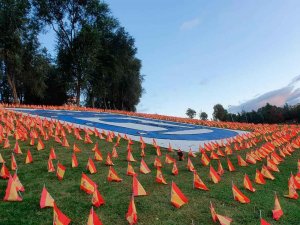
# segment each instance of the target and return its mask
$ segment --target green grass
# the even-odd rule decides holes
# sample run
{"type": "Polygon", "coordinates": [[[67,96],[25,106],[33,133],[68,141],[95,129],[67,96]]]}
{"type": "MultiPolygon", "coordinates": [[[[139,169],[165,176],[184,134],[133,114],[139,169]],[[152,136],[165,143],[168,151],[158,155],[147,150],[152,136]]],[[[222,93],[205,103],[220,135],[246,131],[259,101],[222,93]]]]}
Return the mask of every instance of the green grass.
{"type": "MultiPolygon", "coordinates": [[[[217,213],[233,218],[233,224],[259,224],[259,210],[262,210],[262,217],[273,224],[282,225],[300,225],[300,201],[288,199],[282,196],[287,193],[287,182],[291,171],[296,174],[297,166],[297,161],[300,157],[300,150],[296,150],[292,156],[288,156],[279,166],[280,173],[274,173],[276,180],[267,180],[266,185],[253,185],[257,190],[254,194],[243,189],[243,177],[246,172],[253,182],[255,174],[255,168],[261,169],[262,162],[246,167],[238,167],[235,154],[229,157],[236,168],[237,172],[228,172],[225,157],[221,161],[225,172],[219,184],[213,184],[208,177],[209,168],[201,165],[199,156],[192,159],[193,163],[199,174],[210,190],[206,192],[201,190],[194,190],[192,183],[194,174],[186,170],[186,160],[178,163],[179,175],[174,177],[171,173],[172,165],[163,164],[162,171],[169,185],[156,184],[155,180],[156,172],[153,163],[156,155],[155,149],[148,144],[145,150],[146,154],[145,160],[152,172],[146,175],[139,174],[138,179],[149,195],[135,198],[138,217],[138,224],[165,225],[186,225],[190,224],[205,225],[213,224],[209,209],[209,202],[213,201],[217,213]],[[170,203],[170,186],[172,179],[188,198],[190,202],[179,209],[174,208],[170,203]],[[233,200],[231,185],[232,180],[251,200],[251,204],[242,204],[233,200]],[[272,212],[274,201],[274,190],[278,193],[280,203],[285,215],[277,222],[272,220],[272,212]]],[[[86,224],[91,204],[91,196],[80,190],[81,173],[85,172],[97,185],[106,202],[104,206],[94,209],[105,225],[111,224],[118,225],[128,224],[125,217],[130,199],[132,178],[126,175],[127,164],[126,157],[127,141],[122,140],[117,150],[119,155],[118,159],[113,159],[115,169],[123,181],[119,183],[107,182],[108,167],[104,165],[107,152],[112,150],[114,144],[91,137],[94,142],[98,141],[104,159],[103,163],[95,162],[98,172],[91,176],[85,168],[89,156],[93,157],[92,144],[85,144],[76,140],[76,144],[81,148],[82,152],[77,155],[79,168],[71,168],[71,162],[72,148],[66,149],[52,140],[44,141],[46,148],[39,152],[27,142],[19,142],[24,155],[16,155],[18,166],[18,175],[25,188],[22,202],[0,202],[0,224],[6,225],[33,224],[52,224],[53,208],[39,209],[40,195],[44,184],[57,203],[58,207],[72,220],[72,224],[86,224]],[[67,169],[63,181],[58,181],[54,173],[47,173],[47,162],[51,145],[55,148],[58,159],[67,169]],[[26,150],[30,149],[34,160],[32,164],[25,164],[26,150]]],[[[140,152],[139,143],[135,143],[132,147],[134,156],[137,162],[132,164],[136,172],[139,172],[140,152]]],[[[15,141],[10,137],[11,149],[0,148],[0,152],[10,167],[10,157],[15,141]]],[[[7,181],[0,179],[0,200],[4,197],[7,181]]],[[[73,136],[67,136],[69,143],[72,147],[75,140],[73,136]]],[[[166,150],[162,149],[161,161],[164,162],[166,150]]],[[[241,155],[245,158],[246,151],[241,151],[241,155]]],[[[211,163],[217,168],[217,160],[211,163]]],[[[177,158],[175,152],[170,155],[177,158]]],[[[53,160],[56,166],[57,160],[53,160]]]]}

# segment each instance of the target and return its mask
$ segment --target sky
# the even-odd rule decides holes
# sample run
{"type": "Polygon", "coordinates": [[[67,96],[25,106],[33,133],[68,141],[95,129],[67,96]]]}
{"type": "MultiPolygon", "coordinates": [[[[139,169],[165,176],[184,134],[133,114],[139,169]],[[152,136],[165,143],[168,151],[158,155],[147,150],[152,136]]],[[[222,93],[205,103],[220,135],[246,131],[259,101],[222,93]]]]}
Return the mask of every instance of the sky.
{"type": "MultiPolygon", "coordinates": [[[[143,87],[145,91],[137,108],[138,112],[150,113],[186,117],[185,113],[188,107],[200,112],[205,111],[211,119],[214,105],[219,103],[231,112],[235,112],[255,110],[268,102],[280,106],[286,103],[293,104],[300,103],[300,0],[275,0],[271,1],[251,0],[204,1],[198,0],[185,1],[163,0],[142,1],[138,0],[106,0],[113,15],[135,40],[135,44],[138,50],[137,57],[142,60],[142,68],[141,72],[144,76],[143,87]]],[[[55,51],[55,35],[51,32],[40,35],[40,40],[53,55],[55,51]]]]}

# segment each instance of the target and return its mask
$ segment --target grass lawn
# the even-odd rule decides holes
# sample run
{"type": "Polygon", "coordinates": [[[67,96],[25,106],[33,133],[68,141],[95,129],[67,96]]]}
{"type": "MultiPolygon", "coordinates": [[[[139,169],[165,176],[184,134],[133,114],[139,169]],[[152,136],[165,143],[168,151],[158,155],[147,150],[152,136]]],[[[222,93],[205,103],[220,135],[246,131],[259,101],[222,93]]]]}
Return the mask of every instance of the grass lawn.
{"type": "MultiPolygon", "coordinates": [[[[284,225],[300,225],[300,201],[288,199],[282,196],[288,192],[287,182],[291,172],[297,173],[297,161],[300,157],[300,149],[296,150],[292,156],[287,156],[284,161],[279,165],[280,173],[272,172],[276,179],[274,181],[268,180],[265,185],[258,185],[252,182],[257,191],[253,194],[243,188],[243,177],[246,172],[253,182],[256,168],[261,169],[262,162],[246,167],[239,167],[237,164],[236,153],[228,157],[236,168],[236,172],[228,172],[225,158],[220,159],[225,172],[220,183],[214,185],[208,178],[209,168],[201,165],[199,155],[191,160],[201,178],[210,190],[206,191],[193,189],[193,173],[186,169],[187,160],[176,163],[180,172],[177,177],[171,174],[172,164],[164,164],[166,150],[162,149],[163,154],[160,158],[163,163],[162,171],[169,185],[155,183],[156,170],[153,165],[156,154],[155,147],[147,145],[145,151],[146,155],[145,160],[152,172],[146,175],[139,174],[138,179],[147,192],[148,196],[135,197],[135,202],[138,215],[138,224],[165,225],[186,225],[191,224],[204,225],[215,224],[212,220],[209,208],[209,202],[212,201],[217,212],[233,219],[232,224],[259,224],[259,210],[262,210],[262,217],[272,224],[284,225]],[[170,202],[170,187],[172,179],[190,201],[179,209],[174,208],[170,202]],[[242,204],[233,200],[231,186],[232,180],[251,201],[251,204],[242,204]],[[277,192],[281,206],[285,215],[276,223],[272,218],[272,211],[274,204],[274,191],[277,192]]],[[[40,209],[39,202],[42,189],[44,184],[62,212],[72,220],[71,224],[86,224],[91,206],[91,196],[79,189],[82,171],[86,173],[92,180],[98,184],[98,189],[106,201],[105,205],[94,209],[104,224],[110,224],[119,225],[128,224],[125,217],[130,199],[131,193],[132,177],[126,175],[127,163],[126,159],[127,153],[127,141],[122,139],[117,149],[119,157],[113,159],[115,171],[124,180],[119,183],[107,182],[108,167],[104,165],[107,153],[112,151],[113,144],[91,136],[94,143],[98,142],[104,159],[103,163],[95,162],[98,172],[92,175],[85,168],[89,157],[93,158],[94,154],[91,150],[95,144],[85,144],[81,141],[75,140],[74,135],[66,135],[71,148],[63,147],[52,139],[45,141],[45,150],[36,151],[36,146],[30,146],[29,141],[19,142],[23,155],[15,155],[18,166],[18,176],[25,188],[22,202],[0,202],[0,224],[7,225],[32,224],[52,224],[53,208],[40,209]],[[47,173],[47,163],[51,145],[55,148],[58,159],[53,161],[55,168],[58,161],[67,167],[63,181],[59,181],[54,173],[47,173]],[[72,148],[74,141],[83,152],[77,154],[79,166],[71,169],[72,148]],[[33,164],[25,164],[26,152],[30,148],[33,158],[33,164]]],[[[0,152],[10,168],[10,156],[15,143],[13,136],[9,137],[11,148],[7,149],[0,148],[0,152]]],[[[132,164],[136,172],[139,172],[140,160],[140,144],[135,142],[132,146],[134,158],[138,161],[132,164]]],[[[7,181],[0,179],[0,200],[4,197],[7,181]]],[[[213,159],[212,163],[215,169],[217,168],[217,161],[213,159]]],[[[241,156],[245,158],[246,151],[240,151],[241,156]]],[[[176,152],[169,154],[177,159],[176,152]]]]}

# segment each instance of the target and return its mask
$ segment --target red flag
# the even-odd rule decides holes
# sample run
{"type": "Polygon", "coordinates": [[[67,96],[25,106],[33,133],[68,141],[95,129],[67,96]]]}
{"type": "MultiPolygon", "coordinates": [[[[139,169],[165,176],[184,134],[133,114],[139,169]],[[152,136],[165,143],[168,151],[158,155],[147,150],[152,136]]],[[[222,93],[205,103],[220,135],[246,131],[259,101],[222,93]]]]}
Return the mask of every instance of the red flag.
{"type": "Polygon", "coordinates": [[[5,163],[3,163],[1,169],[0,173],[0,177],[3,179],[5,179],[9,178],[10,174],[8,169],[5,165],[5,163]]]}
{"type": "Polygon", "coordinates": [[[102,222],[101,221],[95,212],[94,213],[93,206],[90,211],[90,213],[88,219],[87,225],[102,225],[102,222]]]}
{"type": "Polygon", "coordinates": [[[86,167],[89,171],[91,174],[97,173],[97,170],[95,165],[92,159],[89,157],[88,162],[86,167]]]}
{"type": "Polygon", "coordinates": [[[72,168],[74,168],[78,167],[78,163],[77,158],[75,153],[73,153],[72,156],[72,168]]]}
{"type": "Polygon", "coordinates": [[[283,212],[280,205],[276,192],[275,195],[275,199],[274,206],[274,210],[272,210],[273,215],[273,219],[275,220],[279,220],[280,218],[283,214],[283,212]]]}
{"type": "Polygon", "coordinates": [[[19,196],[17,188],[16,183],[12,177],[10,175],[9,177],[8,183],[7,185],[6,192],[4,197],[4,201],[22,201],[22,200],[21,196],[19,196]]]}
{"type": "Polygon", "coordinates": [[[173,183],[172,181],[171,196],[171,202],[176,208],[180,208],[180,207],[188,202],[188,199],[186,197],[177,186],[174,181],[173,183]]]}
{"type": "Polygon", "coordinates": [[[71,221],[67,216],[60,211],[55,202],[54,201],[53,214],[53,225],[68,225],[71,221]]]}
{"type": "Polygon", "coordinates": [[[40,208],[51,207],[55,206],[54,205],[54,200],[45,187],[44,185],[41,195],[40,202],[40,208]]]}
{"type": "Polygon", "coordinates": [[[244,183],[243,181],[244,185],[245,189],[246,189],[252,192],[255,192],[255,188],[253,188],[252,184],[247,174],[245,174],[244,179],[244,183]]]}
{"type": "Polygon", "coordinates": [[[214,183],[219,183],[220,182],[221,178],[218,174],[211,165],[210,168],[209,176],[214,183]]]}
{"type": "Polygon", "coordinates": [[[133,196],[142,196],[147,195],[146,191],[145,190],[138,180],[136,176],[133,176],[132,191],[133,189],[133,196]]]}
{"type": "Polygon", "coordinates": [[[93,194],[92,199],[92,204],[96,207],[98,207],[106,203],[105,202],[105,201],[97,188],[96,188],[93,194]]]}
{"type": "Polygon", "coordinates": [[[64,176],[66,168],[60,163],[58,163],[57,166],[57,172],[56,173],[58,180],[62,180],[64,176]]]}
{"type": "Polygon", "coordinates": [[[82,174],[80,188],[82,190],[89,194],[93,194],[94,192],[97,188],[96,182],[95,184],[88,176],[83,173],[82,174]]]}
{"type": "Polygon", "coordinates": [[[28,150],[27,153],[25,161],[26,164],[32,163],[33,161],[32,156],[30,150],[28,150]]]}
{"type": "Polygon", "coordinates": [[[202,180],[200,178],[195,169],[194,174],[193,183],[193,187],[197,189],[200,189],[208,191],[209,190],[202,180]]]}
{"type": "Polygon", "coordinates": [[[235,200],[240,202],[243,203],[250,203],[250,199],[243,194],[234,184],[232,184],[232,188],[233,194],[235,200]]]}
{"type": "Polygon", "coordinates": [[[126,218],[130,225],[136,224],[138,219],[137,214],[137,213],[134,201],[134,196],[132,195],[128,209],[127,213],[126,214],[126,218]]]}

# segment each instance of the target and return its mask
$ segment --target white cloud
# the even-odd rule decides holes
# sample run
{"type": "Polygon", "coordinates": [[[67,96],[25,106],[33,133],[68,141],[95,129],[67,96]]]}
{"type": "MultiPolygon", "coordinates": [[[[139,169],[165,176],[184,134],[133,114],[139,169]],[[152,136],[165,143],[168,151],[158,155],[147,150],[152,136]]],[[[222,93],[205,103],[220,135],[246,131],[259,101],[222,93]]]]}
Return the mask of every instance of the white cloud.
{"type": "Polygon", "coordinates": [[[196,27],[200,24],[200,22],[199,18],[194,18],[194,19],[187,21],[183,22],[180,27],[180,30],[190,30],[196,27]]]}
{"type": "Polygon", "coordinates": [[[247,101],[239,105],[233,106],[229,108],[229,111],[233,113],[241,112],[242,110],[247,111],[257,110],[257,109],[262,107],[266,105],[266,103],[270,103],[271,105],[282,106],[286,103],[290,105],[294,105],[295,104],[300,103],[300,90],[299,86],[300,82],[300,76],[296,76],[287,86],[271,91],[265,93],[247,101]]]}

